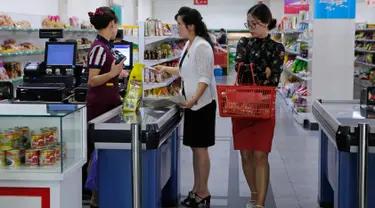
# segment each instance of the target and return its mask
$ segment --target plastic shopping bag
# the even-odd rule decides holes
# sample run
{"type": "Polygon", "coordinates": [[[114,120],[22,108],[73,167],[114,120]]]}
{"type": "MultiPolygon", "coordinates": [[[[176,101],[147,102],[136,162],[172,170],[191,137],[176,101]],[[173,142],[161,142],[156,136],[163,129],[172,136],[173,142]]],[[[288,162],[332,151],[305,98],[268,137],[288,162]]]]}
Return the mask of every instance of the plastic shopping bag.
{"type": "Polygon", "coordinates": [[[88,177],[86,182],[85,187],[86,188],[93,191],[97,191],[98,189],[98,167],[97,154],[97,150],[94,150],[94,151],[92,154],[88,170],[88,177]]]}

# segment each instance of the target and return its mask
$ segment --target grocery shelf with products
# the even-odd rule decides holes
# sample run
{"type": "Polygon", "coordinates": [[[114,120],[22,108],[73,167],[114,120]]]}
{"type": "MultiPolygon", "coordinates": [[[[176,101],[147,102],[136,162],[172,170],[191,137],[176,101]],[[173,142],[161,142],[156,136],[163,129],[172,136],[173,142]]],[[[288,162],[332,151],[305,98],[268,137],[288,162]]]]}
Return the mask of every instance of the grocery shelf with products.
{"type": "Polygon", "coordinates": [[[294,116],[297,122],[304,125],[309,119],[308,123],[316,123],[309,114],[311,114],[311,109],[312,101],[310,98],[311,93],[312,67],[312,21],[310,12],[301,11],[297,16],[289,17],[283,17],[281,23],[275,30],[271,31],[271,35],[272,39],[284,45],[285,51],[283,72],[281,78],[280,88],[278,93],[284,100],[286,105],[291,108],[294,116]]]}
{"type": "Polygon", "coordinates": [[[356,23],[355,46],[355,59],[354,63],[355,67],[354,74],[354,81],[353,98],[358,100],[361,96],[361,90],[368,87],[373,85],[374,81],[375,65],[375,24],[361,23],[356,23]]]}
{"type": "Polygon", "coordinates": [[[30,190],[47,187],[53,189],[56,193],[55,198],[51,198],[51,203],[56,207],[64,207],[64,199],[72,197],[77,198],[71,195],[81,192],[81,186],[71,186],[72,181],[78,182],[81,177],[82,166],[87,162],[85,150],[86,144],[86,109],[84,105],[39,104],[1,104],[0,113],[0,187],[4,188],[19,187],[21,183],[23,187],[30,188],[30,190]]]}
{"type": "MultiPolygon", "coordinates": [[[[32,27],[33,26],[31,22],[25,20],[19,21],[14,21],[10,15],[2,14],[0,16],[0,42],[2,41],[0,53],[0,80],[10,80],[15,83],[19,83],[22,82],[23,70],[25,64],[31,61],[42,61],[44,58],[44,45],[47,39],[46,40],[38,38],[40,28],[32,27]]],[[[41,25],[41,28],[63,28],[64,38],[62,41],[72,41],[77,42],[78,46],[77,64],[85,64],[86,61],[87,51],[90,47],[92,41],[95,37],[96,31],[91,28],[90,24],[86,20],[79,23],[77,19],[73,17],[69,19],[69,24],[65,24],[59,17],[51,15],[45,18],[37,25],[41,25]]]]}
{"type": "Polygon", "coordinates": [[[138,44],[138,62],[145,65],[143,72],[143,97],[155,99],[160,98],[171,98],[180,90],[175,87],[180,85],[179,83],[175,84],[179,79],[168,74],[157,74],[148,68],[157,65],[178,66],[178,61],[181,55],[185,42],[178,37],[178,30],[176,25],[162,23],[160,20],[150,19],[144,22],[142,21],[138,22],[138,26],[124,26],[124,40],[138,44]]]}

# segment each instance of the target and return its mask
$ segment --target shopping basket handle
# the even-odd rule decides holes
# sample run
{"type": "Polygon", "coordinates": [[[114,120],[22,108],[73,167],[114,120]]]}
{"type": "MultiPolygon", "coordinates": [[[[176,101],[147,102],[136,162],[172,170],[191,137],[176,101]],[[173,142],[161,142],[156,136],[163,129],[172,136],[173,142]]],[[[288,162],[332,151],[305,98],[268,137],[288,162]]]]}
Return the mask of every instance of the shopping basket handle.
{"type": "MultiPolygon", "coordinates": [[[[236,78],[235,83],[237,84],[239,83],[238,80],[239,75],[241,67],[246,64],[243,63],[242,61],[238,66],[236,78]]],[[[252,76],[253,85],[257,85],[255,83],[255,79],[253,67],[254,67],[254,63],[250,63],[250,69],[252,76]]]]}

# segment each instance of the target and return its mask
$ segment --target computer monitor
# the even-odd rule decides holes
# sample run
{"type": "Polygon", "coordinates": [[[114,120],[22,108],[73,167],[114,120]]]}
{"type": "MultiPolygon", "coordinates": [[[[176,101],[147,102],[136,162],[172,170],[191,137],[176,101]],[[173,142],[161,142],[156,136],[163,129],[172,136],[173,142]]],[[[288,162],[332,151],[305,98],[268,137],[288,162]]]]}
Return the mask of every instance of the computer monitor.
{"type": "Polygon", "coordinates": [[[124,31],[122,29],[118,29],[118,31],[116,35],[116,39],[118,39],[122,40],[124,37],[124,31]]]}
{"type": "Polygon", "coordinates": [[[46,67],[49,68],[72,68],[75,66],[76,62],[76,55],[77,43],[75,42],[46,42],[45,51],[45,59],[46,67]]]}
{"type": "Polygon", "coordinates": [[[132,69],[133,67],[133,44],[129,42],[125,43],[116,43],[114,44],[114,48],[119,52],[126,57],[126,61],[124,63],[124,69],[132,69]]]}

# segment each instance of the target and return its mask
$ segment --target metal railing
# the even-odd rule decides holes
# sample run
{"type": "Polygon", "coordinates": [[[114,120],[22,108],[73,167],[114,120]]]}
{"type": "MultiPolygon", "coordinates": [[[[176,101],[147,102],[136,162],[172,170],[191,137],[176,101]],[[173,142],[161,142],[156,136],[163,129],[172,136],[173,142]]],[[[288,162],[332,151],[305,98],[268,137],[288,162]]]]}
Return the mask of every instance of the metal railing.
{"type": "Polygon", "coordinates": [[[369,137],[370,125],[366,123],[359,123],[358,126],[359,135],[358,158],[358,208],[368,208],[368,188],[367,184],[368,180],[368,143],[369,137]]]}
{"type": "Polygon", "coordinates": [[[142,195],[141,197],[142,192],[141,187],[142,189],[142,173],[141,166],[142,166],[141,159],[141,126],[138,124],[132,124],[131,126],[132,140],[131,146],[132,164],[132,208],[141,208],[142,206],[142,195]]]}

